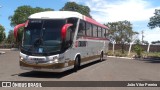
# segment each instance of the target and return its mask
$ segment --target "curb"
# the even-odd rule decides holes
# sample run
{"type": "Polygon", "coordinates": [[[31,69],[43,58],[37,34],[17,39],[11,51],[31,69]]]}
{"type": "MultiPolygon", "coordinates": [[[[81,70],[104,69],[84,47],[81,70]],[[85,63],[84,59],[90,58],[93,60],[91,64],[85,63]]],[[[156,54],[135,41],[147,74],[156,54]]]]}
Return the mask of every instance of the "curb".
{"type": "Polygon", "coordinates": [[[9,50],[14,51],[18,51],[20,49],[16,48],[12,48],[9,50]]]}
{"type": "Polygon", "coordinates": [[[5,54],[5,52],[0,51],[0,54],[5,54]]]}
{"type": "Polygon", "coordinates": [[[135,58],[124,57],[120,57],[112,56],[108,56],[106,57],[116,58],[127,59],[133,59],[135,58]]]}
{"type": "Polygon", "coordinates": [[[8,51],[12,49],[10,49],[0,49],[2,51],[8,51]]]}
{"type": "Polygon", "coordinates": [[[18,51],[20,49],[16,48],[13,48],[9,49],[0,49],[2,51],[18,51]]]}

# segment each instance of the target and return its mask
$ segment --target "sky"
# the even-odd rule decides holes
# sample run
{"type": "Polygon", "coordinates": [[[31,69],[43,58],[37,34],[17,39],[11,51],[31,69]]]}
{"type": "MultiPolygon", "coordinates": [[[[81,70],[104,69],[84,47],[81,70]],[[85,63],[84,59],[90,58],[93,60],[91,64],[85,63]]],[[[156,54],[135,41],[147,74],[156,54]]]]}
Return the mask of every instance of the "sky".
{"type": "Polygon", "coordinates": [[[140,40],[142,35],[141,33],[143,29],[144,33],[144,40],[148,41],[149,42],[160,40],[160,28],[150,29],[147,27],[149,20],[149,18],[153,16],[154,14],[155,9],[160,9],[160,0],[0,0],[0,24],[5,27],[6,30],[5,31],[8,36],[8,34],[9,30],[13,30],[13,28],[15,28],[10,26],[10,22],[8,19],[8,17],[14,14],[14,9],[15,11],[18,6],[27,5],[34,7],[51,8],[57,11],[58,10],[62,8],[65,4],[65,3],[69,1],[73,1],[79,4],[85,5],[89,7],[91,10],[91,15],[94,19],[103,24],[105,23],[112,22],[127,20],[131,22],[133,26],[133,30],[138,32],[140,33],[138,37],[140,40]]]}

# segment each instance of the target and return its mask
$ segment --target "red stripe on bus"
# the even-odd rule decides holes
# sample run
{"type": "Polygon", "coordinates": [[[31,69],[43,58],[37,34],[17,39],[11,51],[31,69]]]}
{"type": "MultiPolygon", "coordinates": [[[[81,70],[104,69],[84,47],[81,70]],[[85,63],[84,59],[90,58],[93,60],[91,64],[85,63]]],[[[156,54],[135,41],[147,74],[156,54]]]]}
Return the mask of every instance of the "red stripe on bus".
{"type": "Polygon", "coordinates": [[[109,28],[105,26],[106,25],[101,24],[90,18],[86,16],[84,16],[85,21],[86,21],[99,26],[107,29],[109,28]]]}

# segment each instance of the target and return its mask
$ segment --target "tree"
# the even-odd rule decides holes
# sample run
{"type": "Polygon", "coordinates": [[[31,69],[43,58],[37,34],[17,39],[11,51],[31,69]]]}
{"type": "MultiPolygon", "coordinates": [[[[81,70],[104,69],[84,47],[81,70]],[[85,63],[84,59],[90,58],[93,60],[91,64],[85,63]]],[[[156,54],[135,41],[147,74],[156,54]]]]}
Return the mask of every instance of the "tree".
{"type": "Polygon", "coordinates": [[[151,17],[149,23],[148,22],[148,27],[152,29],[158,27],[160,27],[160,9],[155,9],[155,11],[154,16],[151,17]]]}
{"type": "Polygon", "coordinates": [[[44,11],[53,11],[53,9],[47,8],[43,8],[45,9],[38,7],[34,8],[30,6],[22,6],[18,7],[14,12],[14,15],[10,16],[9,17],[10,22],[11,21],[10,25],[11,23],[11,26],[15,26],[15,25],[23,23],[27,20],[30,15],[36,13],[44,11]]]}
{"type": "MultiPolygon", "coordinates": [[[[12,27],[13,25],[13,27],[19,24],[26,22],[26,21],[30,15],[36,13],[46,11],[53,11],[53,9],[48,8],[44,8],[36,7],[34,8],[30,6],[24,6],[26,5],[22,6],[19,7],[15,10],[13,15],[8,17],[10,18],[8,19],[12,22],[10,23],[12,27]]],[[[17,40],[19,43],[20,45],[22,38],[23,28],[21,28],[18,32],[18,36],[17,40]]]]}
{"type": "Polygon", "coordinates": [[[145,45],[148,45],[149,43],[149,42],[144,40],[141,42],[145,45]]]}
{"type": "Polygon", "coordinates": [[[128,21],[124,20],[126,21],[112,22],[105,25],[109,27],[109,33],[108,34],[112,41],[114,41],[118,44],[121,44],[122,46],[122,53],[124,53],[124,44],[126,43],[130,43],[132,40],[133,35],[138,34],[138,33],[133,31],[132,28],[132,24],[128,21]]]}
{"type": "Polygon", "coordinates": [[[5,28],[1,25],[0,26],[0,44],[6,37],[4,30],[5,32],[5,28]]]}
{"type": "Polygon", "coordinates": [[[16,42],[15,37],[14,39],[14,34],[13,30],[10,30],[7,38],[7,42],[11,44],[16,42]]]}
{"type": "Polygon", "coordinates": [[[74,2],[67,2],[63,8],[59,10],[62,11],[75,11],[80,13],[89,17],[91,17],[90,12],[90,8],[87,6],[80,5],[74,2]]]}
{"type": "Polygon", "coordinates": [[[155,44],[160,43],[159,39],[158,41],[153,41],[150,43],[155,44]]]}
{"type": "Polygon", "coordinates": [[[139,59],[142,55],[143,49],[140,44],[141,44],[140,40],[136,40],[136,45],[134,46],[134,50],[136,53],[139,59]]]}

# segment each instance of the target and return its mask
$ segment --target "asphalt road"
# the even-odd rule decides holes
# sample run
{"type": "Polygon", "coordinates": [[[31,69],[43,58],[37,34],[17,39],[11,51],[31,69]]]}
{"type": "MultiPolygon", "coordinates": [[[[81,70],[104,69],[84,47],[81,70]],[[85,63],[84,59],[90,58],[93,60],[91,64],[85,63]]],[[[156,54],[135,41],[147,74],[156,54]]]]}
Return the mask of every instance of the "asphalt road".
{"type": "MultiPolygon", "coordinates": [[[[108,59],[100,63],[99,61],[95,62],[82,66],[80,70],[77,72],[73,72],[72,70],[61,73],[41,72],[33,72],[19,69],[19,52],[17,51],[6,51],[5,50],[6,54],[1,54],[0,57],[0,81],[160,81],[160,61],[148,60],[134,60],[128,59],[110,58],[106,58],[108,59]]],[[[129,89],[136,90],[134,89],[141,90],[160,90],[160,88],[149,88],[145,87],[141,88],[126,87],[120,88],[110,87],[86,87],[69,88],[63,87],[55,87],[51,88],[46,88],[46,90],[61,90],[59,89],[68,90],[76,90],[74,89],[83,90],[91,90],[89,89],[96,90],[122,90],[129,89]]],[[[7,88],[8,89],[13,89],[17,90],[18,89],[17,88],[7,88]]],[[[5,88],[0,88],[0,90],[5,89],[5,88]]],[[[29,88],[32,89],[38,89],[36,88],[29,88]]],[[[29,90],[27,88],[23,88],[24,89],[25,89],[29,90]]],[[[38,88],[41,89],[45,89],[43,88],[38,88]]],[[[19,89],[23,89],[22,88],[18,88],[19,89]]]]}

